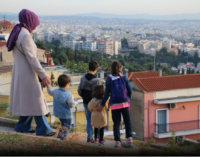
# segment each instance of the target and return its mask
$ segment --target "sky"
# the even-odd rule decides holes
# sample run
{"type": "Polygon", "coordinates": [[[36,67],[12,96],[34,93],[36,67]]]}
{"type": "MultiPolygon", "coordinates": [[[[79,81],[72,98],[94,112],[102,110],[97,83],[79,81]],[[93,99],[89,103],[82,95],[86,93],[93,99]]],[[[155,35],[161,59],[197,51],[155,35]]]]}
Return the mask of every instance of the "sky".
{"type": "Polygon", "coordinates": [[[200,13],[200,0],[0,0],[0,12],[4,12],[19,13],[23,9],[28,9],[34,12],[39,15],[71,15],[87,13],[100,13],[119,14],[123,15],[138,14],[162,15],[167,15],[187,13],[200,13]]]}

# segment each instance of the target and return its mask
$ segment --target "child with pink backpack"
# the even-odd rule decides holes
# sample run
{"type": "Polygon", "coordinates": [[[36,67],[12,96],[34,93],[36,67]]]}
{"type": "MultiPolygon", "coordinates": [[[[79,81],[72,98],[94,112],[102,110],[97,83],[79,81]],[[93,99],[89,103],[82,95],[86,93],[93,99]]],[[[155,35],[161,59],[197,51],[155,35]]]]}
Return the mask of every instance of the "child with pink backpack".
{"type": "Polygon", "coordinates": [[[122,67],[120,63],[116,61],[114,61],[111,66],[111,75],[106,80],[106,86],[104,96],[101,103],[100,102],[100,107],[98,108],[99,112],[104,106],[110,95],[110,99],[109,104],[112,111],[112,119],[114,123],[113,127],[115,143],[115,148],[117,148],[121,147],[120,131],[121,115],[122,114],[125,125],[127,144],[130,145],[133,143],[132,134],[132,125],[131,123],[129,110],[130,108],[130,102],[132,93],[132,89],[129,81],[126,75],[121,75],[122,67]]]}

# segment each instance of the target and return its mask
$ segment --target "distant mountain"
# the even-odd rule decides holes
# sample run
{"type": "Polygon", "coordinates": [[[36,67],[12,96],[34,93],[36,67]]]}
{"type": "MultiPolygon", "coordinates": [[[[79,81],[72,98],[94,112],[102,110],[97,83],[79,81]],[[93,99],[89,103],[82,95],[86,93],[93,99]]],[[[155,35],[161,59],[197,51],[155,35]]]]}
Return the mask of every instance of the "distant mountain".
{"type": "Polygon", "coordinates": [[[157,15],[141,14],[125,15],[110,14],[100,13],[88,13],[86,14],[78,14],[73,16],[77,16],[93,17],[106,18],[121,18],[134,19],[138,19],[155,20],[200,20],[200,13],[183,14],[167,15],[157,15]]]}
{"type": "MultiPolygon", "coordinates": [[[[67,17],[69,18],[74,17],[83,17],[88,18],[86,17],[93,18],[117,18],[124,19],[122,18],[129,19],[136,19],[155,20],[200,20],[200,13],[191,13],[183,14],[165,15],[156,15],[142,14],[124,15],[113,14],[99,13],[85,13],[87,14],[83,14],[67,15],[39,15],[39,17],[57,18],[60,17],[60,18],[67,17]]],[[[7,19],[18,19],[18,13],[0,12],[0,20],[3,20],[4,15],[5,15],[7,19]]]]}

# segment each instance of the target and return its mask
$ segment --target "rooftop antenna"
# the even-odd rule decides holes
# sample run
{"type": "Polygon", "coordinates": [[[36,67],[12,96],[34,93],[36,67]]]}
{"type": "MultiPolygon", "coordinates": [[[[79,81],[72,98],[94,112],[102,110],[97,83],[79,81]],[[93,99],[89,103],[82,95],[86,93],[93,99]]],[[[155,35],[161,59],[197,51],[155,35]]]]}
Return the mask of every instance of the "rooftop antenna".
{"type": "Polygon", "coordinates": [[[6,17],[5,16],[4,14],[4,21],[6,17]]]}

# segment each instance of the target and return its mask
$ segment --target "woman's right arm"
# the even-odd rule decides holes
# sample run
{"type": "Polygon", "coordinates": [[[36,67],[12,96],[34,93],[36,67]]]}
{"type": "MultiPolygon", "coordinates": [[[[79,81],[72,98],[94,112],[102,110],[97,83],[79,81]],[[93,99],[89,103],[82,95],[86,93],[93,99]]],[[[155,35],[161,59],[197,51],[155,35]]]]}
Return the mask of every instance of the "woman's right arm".
{"type": "Polygon", "coordinates": [[[111,91],[111,84],[110,86],[111,82],[111,78],[108,77],[106,80],[106,86],[104,96],[100,105],[102,107],[104,107],[106,102],[108,99],[110,95],[111,91]]]}
{"type": "Polygon", "coordinates": [[[26,34],[21,44],[23,51],[24,52],[27,59],[27,60],[36,73],[38,74],[41,79],[43,79],[49,76],[47,74],[45,71],[42,67],[37,57],[37,53],[35,51],[34,46],[35,44],[31,36],[32,35],[26,34]]]}

